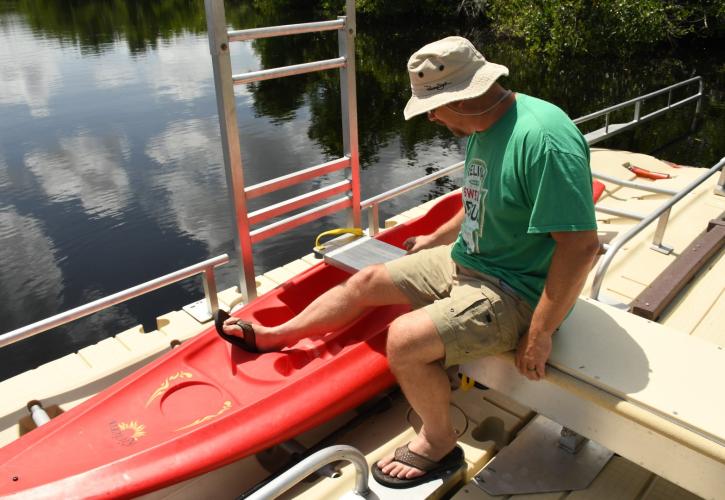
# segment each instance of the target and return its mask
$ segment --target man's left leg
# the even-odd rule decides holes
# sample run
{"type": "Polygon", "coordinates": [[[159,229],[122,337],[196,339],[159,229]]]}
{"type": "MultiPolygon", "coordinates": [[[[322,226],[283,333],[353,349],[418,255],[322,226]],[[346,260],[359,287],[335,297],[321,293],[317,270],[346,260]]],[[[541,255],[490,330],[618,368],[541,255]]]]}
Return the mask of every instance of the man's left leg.
{"type": "MultiPolygon", "coordinates": [[[[396,319],[389,327],[387,342],[387,355],[390,367],[411,406],[421,418],[423,425],[417,436],[409,444],[409,450],[437,462],[450,452],[455,446],[457,438],[450,420],[449,409],[451,393],[449,380],[442,363],[445,355],[445,347],[434,323],[424,310],[419,309],[406,314],[396,319]]],[[[421,476],[424,472],[414,467],[396,462],[391,455],[378,462],[378,466],[389,476],[409,479],[421,476]]]]}
{"type": "MultiPolygon", "coordinates": [[[[411,451],[437,462],[453,450],[457,439],[449,415],[451,393],[449,380],[444,367],[489,355],[514,349],[520,337],[527,329],[531,315],[531,308],[525,301],[501,289],[499,282],[456,272],[449,297],[437,300],[425,307],[402,316],[392,323],[388,335],[387,353],[390,366],[411,406],[419,415],[423,423],[422,429],[408,447],[411,451]]],[[[425,474],[421,470],[398,462],[388,456],[377,464],[386,475],[411,479],[425,474]]]]}

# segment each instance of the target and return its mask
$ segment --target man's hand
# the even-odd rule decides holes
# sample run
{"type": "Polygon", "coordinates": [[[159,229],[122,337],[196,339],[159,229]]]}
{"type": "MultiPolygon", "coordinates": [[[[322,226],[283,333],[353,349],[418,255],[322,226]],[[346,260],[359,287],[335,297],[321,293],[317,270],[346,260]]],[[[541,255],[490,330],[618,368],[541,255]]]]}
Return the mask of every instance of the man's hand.
{"type": "Polygon", "coordinates": [[[435,238],[431,235],[422,235],[420,236],[416,236],[410,237],[404,241],[403,245],[409,254],[415,253],[419,251],[427,248],[431,248],[436,246],[435,238]]]}
{"type": "Polygon", "coordinates": [[[529,330],[521,339],[517,348],[516,355],[516,365],[520,373],[531,380],[539,380],[545,376],[545,365],[550,355],[552,348],[552,343],[551,336],[547,335],[532,335],[529,330]]]}

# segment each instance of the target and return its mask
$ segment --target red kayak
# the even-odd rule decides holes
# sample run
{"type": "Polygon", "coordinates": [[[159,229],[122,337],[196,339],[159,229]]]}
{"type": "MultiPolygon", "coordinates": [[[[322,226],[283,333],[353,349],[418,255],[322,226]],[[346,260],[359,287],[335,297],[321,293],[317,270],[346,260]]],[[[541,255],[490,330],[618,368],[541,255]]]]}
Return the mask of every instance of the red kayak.
{"type": "MultiPolygon", "coordinates": [[[[395,382],[385,358],[385,339],[389,322],[407,310],[407,306],[387,306],[372,310],[345,328],[314,341],[304,340],[277,353],[252,354],[222,341],[213,327],[120,382],[0,450],[0,496],[16,495],[25,498],[104,497],[131,497],[200,475],[289,439],[363,403],[395,382]]],[[[244,307],[235,316],[264,324],[279,324],[294,316],[321,293],[345,280],[350,275],[322,262],[244,307]]],[[[444,197],[425,215],[381,233],[377,238],[400,248],[408,236],[428,234],[448,219],[461,207],[460,193],[444,197]]]]}

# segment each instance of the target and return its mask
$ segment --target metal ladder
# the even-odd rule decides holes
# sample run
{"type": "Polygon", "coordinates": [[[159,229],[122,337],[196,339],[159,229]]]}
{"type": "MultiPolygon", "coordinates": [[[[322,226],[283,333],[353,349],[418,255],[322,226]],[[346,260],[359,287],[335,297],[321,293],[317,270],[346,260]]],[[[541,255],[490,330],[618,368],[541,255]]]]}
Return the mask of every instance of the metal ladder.
{"type": "Polygon", "coordinates": [[[348,210],[348,226],[361,228],[360,180],[355,75],[355,0],[346,0],[346,15],[335,20],[241,30],[227,30],[226,25],[223,0],[205,0],[205,5],[210,48],[212,60],[225,170],[230,199],[233,205],[234,245],[240,260],[239,289],[246,303],[256,298],[256,285],[252,245],[284,231],[341,210],[348,210]],[[238,131],[234,93],[234,86],[271,79],[337,68],[340,72],[343,137],[343,157],[250,186],[245,186],[238,131]],[[233,75],[230,54],[230,42],[325,31],[337,30],[339,54],[337,58],[233,75]],[[349,172],[347,179],[253,212],[248,212],[248,200],[343,169],[349,172]],[[325,203],[253,230],[251,226],[337,195],[343,195],[325,203]]]}

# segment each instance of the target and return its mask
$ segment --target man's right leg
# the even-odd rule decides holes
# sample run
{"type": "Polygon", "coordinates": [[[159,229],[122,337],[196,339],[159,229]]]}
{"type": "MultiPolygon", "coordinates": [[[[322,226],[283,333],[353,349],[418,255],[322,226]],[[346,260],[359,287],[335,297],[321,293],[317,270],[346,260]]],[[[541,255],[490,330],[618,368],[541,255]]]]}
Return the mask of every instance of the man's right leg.
{"type": "MultiPolygon", "coordinates": [[[[276,326],[252,325],[255,333],[257,347],[262,351],[275,350],[287,345],[291,345],[303,338],[308,337],[314,338],[343,327],[362,314],[368,307],[395,304],[409,304],[409,299],[393,282],[385,265],[374,265],[361,270],[343,283],[327,291],[312,302],[299,314],[285,323],[276,326]]],[[[231,335],[242,335],[241,328],[233,324],[237,318],[230,318],[224,328],[225,332],[231,335]]]]}

